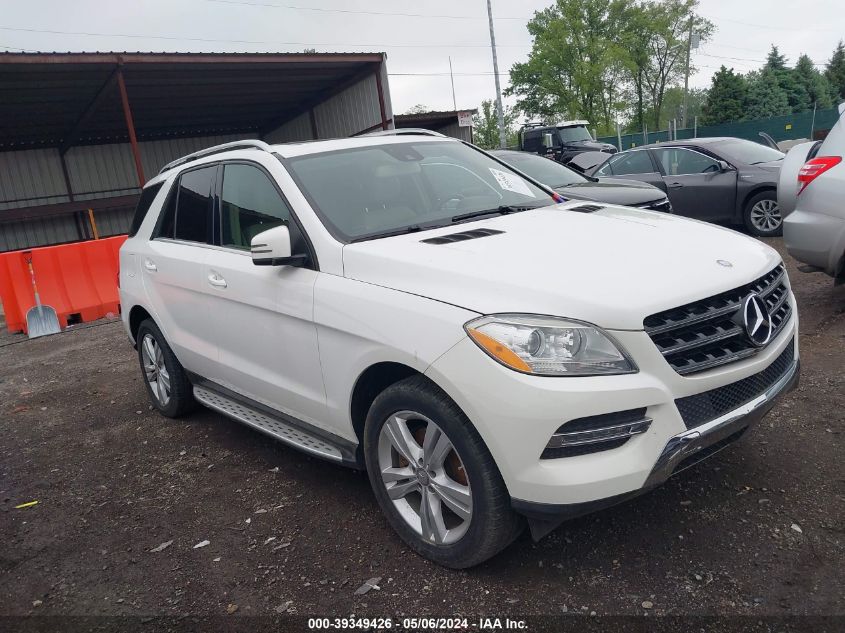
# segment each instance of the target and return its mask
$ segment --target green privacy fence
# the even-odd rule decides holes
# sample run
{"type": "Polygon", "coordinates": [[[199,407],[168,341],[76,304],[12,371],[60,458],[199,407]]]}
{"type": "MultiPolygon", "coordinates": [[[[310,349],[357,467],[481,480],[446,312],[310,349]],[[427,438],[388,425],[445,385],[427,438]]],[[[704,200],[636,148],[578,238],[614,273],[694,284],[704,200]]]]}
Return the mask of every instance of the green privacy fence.
{"type": "MultiPolygon", "coordinates": [[[[839,118],[837,107],[814,112],[810,111],[763,119],[728,123],[695,128],[677,129],[677,139],[689,139],[695,136],[702,137],[725,136],[737,137],[760,142],[759,132],[766,132],[776,141],[803,138],[811,138],[819,132],[829,130],[839,118]]],[[[646,144],[643,133],[621,135],[622,150],[646,144]]],[[[652,143],[669,140],[669,130],[647,133],[647,143],[652,143]]],[[[596,139],[600,141],[618,145],[618,138],[614,136],[606,136],[596,139]]]]}

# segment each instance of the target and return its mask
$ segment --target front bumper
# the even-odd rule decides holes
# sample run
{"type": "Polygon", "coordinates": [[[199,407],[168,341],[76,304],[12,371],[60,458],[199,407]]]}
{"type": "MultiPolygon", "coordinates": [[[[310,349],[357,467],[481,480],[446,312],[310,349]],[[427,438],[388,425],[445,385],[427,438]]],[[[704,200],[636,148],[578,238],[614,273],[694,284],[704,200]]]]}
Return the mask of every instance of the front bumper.
{"type": "Polygon", "coordinates": [[[538,539],[566,520],[612,506],[645,493],[663,483],[673,475],[702,461],[739,439],[753,425],[761,420],[775,404],[779,396],[792,390],[798,385],[800,373],[800,361],[795,359],[785,374],[771,387],[752,401],[699,427],[675,435],[667,443],[642,487],[616,496],[583,503],[567,504],[549,504],[530,502],[517,499],[512,500],[513,509],[529,518],[533,536],[538,539]]]}
{"type": "Polygon", "coordinates": [[[752,357],[684,378],[670,367],[647,334],[641,331],[612,331],[612,335],[636,361],[640,369],[637,374],[572,378],[528,376],[509,370],[489,358],[466,338],[434,362],[426,374],[452,397],[478,431],[497,464],[515,508],[528,515],[574,515],[614,503],[653,487],[696,459],[694,454],[705,455],[709,448],[751,424],[769,408],[768,402],[787,388],[780,378],[796,375],[799,354],[797,310],[775,340],[752,357]],[[643,408],[651,423],[647,429],[611,450],[557,458],[540,458],[549,442],[563,424],[576,419],[643,408]],[[719,389],[758,375],[784,354],[789,365],[771,381],[729,409],[721,409],[701,423],[686,425],[676,401],[719,389]]]}

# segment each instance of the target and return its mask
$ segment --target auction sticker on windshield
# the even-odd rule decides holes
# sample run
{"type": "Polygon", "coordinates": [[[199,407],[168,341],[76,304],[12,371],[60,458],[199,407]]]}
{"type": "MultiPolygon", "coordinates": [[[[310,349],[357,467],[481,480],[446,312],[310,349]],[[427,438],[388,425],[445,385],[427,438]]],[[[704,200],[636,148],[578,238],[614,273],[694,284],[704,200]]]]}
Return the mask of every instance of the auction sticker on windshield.
{"type": "Polygon", "coordinates": [[[530,197],[536,197],[531,191],[526,183],[522,178],[494,168],[488,168],[499,185],[501,189],[510,191],[530,197]]]}

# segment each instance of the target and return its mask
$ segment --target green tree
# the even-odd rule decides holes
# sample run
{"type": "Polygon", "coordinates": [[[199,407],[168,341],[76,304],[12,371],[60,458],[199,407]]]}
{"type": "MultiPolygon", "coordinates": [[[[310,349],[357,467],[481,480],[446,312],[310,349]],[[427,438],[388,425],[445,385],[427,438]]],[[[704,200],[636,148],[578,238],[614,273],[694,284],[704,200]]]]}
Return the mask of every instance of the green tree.
{"type": "Polygon", "coordinates": [[[816,108],[825,109],[832,107],[831,88],[827,78],[820,72],[816,68],[810,57],[804,54],[799,57],[793,72],[794,77],[797,82],[803,86],[809,97],[810,107],[814,104],[816,108]]]}
{"type": "Polygon", "coordinates": [[[747,117],[751,119],[768,118],[788,114],[792,111],[786,91],[780,86],[776,71],[765,67],[762,71],[749,73],[748,78],[748,100],[747,117]]]}
{"type": "MultiPolygon", "coordinates": [[[[643,75],[651,107],[651,121],[655,128],[659,128],[662,115],[663,103],[666,90],[682,80],[686,71],[686,61],[689,33],[690,29],[698,33],[702,42],[708,41],[715,29],[714,25],[708,20],[696,15],[697,0],[660,0],[643,4],[652,31],[648,45],[648,59],[643,75]]],[[[691,74],[696,69],[690,68],[691,74]]]]}
{"type": "MultiPolygon", "coordinates": [[[[498,113],[494,99],[482,100],[478,113],[473,115],[473,140],[476,145],[485,149],[494,149],[499,147],[498,113]]],[[[505,107],[504,118],[506,133],[506,140],[509,147],[518,145],[518,134],[515,128],[516,116],[512,109],[505,107]]]]}
{"type": "MultiPolygon", "coordinates": [[[[663,116],[658,129],[667,129],[673,119],[677,120],[677,123],[680,128],[682,122],[683,114],[684,90],[682,86],[672,86],[666,90],[663,107],[663,116]]],[[[688,125],[691,127],[696,116],[701,117],[702,113],[702,109],[707,99],[708,91],[704,89],[689,88],[687,100],[688,114],[688,125]]]]}
{"type": "Polygon", "coordinates": [[[618,47],[612,43],[619,30],[618,19],[624,7],[622,0],[557,0],[554,5],[536,13],[526,26],[534,42],[527,61],[514,64],[510,71],[511,83],[505,94],[517,96],[516,109],[530,116],[538,115],[546,119],[573,118],[585,119],[604,132],[613,127],[615,95],[615,85],[612,78],[621,66],[618,47]]]}
{"type": "Polygon", "coordinates": [[[786,94],[791,112],[804,112],[812,107],[812,101],[804,85],[798,81],[794,71],[787,66],[787,61],[784,55],[780,54],[777,46],[772,46],[762,71],[771,71],[780,87],[786,94]]]}
{"type": "Polygon", "coordinates": [[[732,69],[727,69],[723,64],[719,71],[713,75],[711,87],[708,92],[707,99],[702,109],[702,125],[715,125],[728,122],[741,121],[745,116],[745,110],[748,97],[748,86],[744,77],[732,69]]]}
{"type": "Polygon", "coordinates": [[[767,56],[767,60],[765,66],[767,68],[774,71],[781,71],[787,69],[786,60],[785,56],[779,52],[777,45],[772,45],[771,49],[767,56]]]}
{"type": "Polygon", "coordinates": [[[826,66],[825,75],[831,87],[831,95],[834,100],[845,98],[845,45],[841,39],[826,66]]]}
{"type": "Polygon", "coordinates": [[[431,111],[431,108],[423,104],[416,104],[407,110],[402,114],[421,114],[426,113],[431,111]]]}

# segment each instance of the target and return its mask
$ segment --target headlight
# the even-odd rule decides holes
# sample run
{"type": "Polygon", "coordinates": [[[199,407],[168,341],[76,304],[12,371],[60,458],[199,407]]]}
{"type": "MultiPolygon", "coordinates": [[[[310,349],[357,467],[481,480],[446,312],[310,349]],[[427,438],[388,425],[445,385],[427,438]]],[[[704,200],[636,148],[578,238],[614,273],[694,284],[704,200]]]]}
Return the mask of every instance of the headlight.
{"type": "Polygon", "coordinates": [[[589,324],[555,317],[514,314],[501,314],[478,318],[465,324],[465,329],[472,340],[488,354],[503,365],[524,373],[547,376],[578,376],[634,373],[638,370],[635,365],[610,337],[598,328],[589,324]]]}

